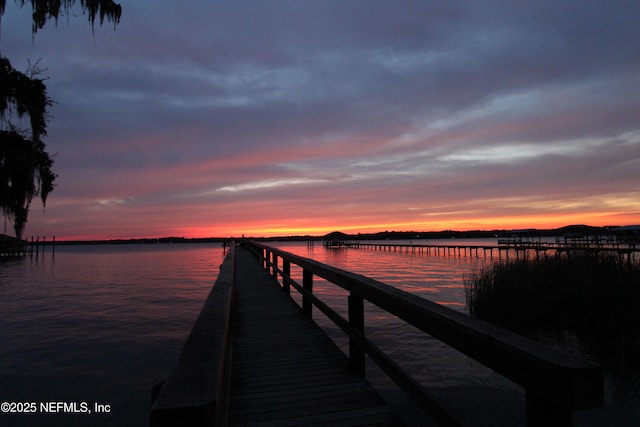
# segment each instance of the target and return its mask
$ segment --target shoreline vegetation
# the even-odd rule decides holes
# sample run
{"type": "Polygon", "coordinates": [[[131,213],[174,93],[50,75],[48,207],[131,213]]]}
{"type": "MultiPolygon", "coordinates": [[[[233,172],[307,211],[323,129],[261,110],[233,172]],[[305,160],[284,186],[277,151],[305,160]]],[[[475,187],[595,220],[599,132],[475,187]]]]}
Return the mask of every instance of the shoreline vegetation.
{"type": "Polygon", "coordinates": [[[609,387],[614,401],[621,406],[640,406],[640,286],[640,262],[610,253],[573,252],[560,255],[550,255],[535,259],[504,260],[473,271],[464,281],[468,310],[470,315],[567,351],[586,355],[601,364],[610,381],[609,387]]]}

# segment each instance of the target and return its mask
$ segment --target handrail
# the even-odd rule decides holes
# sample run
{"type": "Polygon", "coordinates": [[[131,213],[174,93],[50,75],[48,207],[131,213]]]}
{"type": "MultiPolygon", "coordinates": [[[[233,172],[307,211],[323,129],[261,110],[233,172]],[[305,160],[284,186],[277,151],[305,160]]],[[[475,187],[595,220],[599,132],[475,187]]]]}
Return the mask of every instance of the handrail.
{"type": "Polygon", "coordinates": [[[243,244],[257,255],[263,265],[274,277],[281,276],[283,289],[289,291],[291,285],[302,293],[303,311],[310,316],[312,304],[317,306],[348,335],[351,366],[364,374],[364,353],[368,354],[423,410],[443,425],[455,425],[459,422],[445,409],[419,384],[367,338],[364,331],[364,312],[361,301],[366,300],[400,318],[524,387],[525,391],[527,426],[572,425],[572,410],[598,407],[603,405],[603,383],[601,367],[506,330],[362,275],[337,268],[266,245],[248,241],[243,244]],[[313,293],[313,275],[321,277],[349,292],[349,320],[345,319],[323,303],[313,293]],[[303,284],[299,285],[290,276],[291,263],[303,268],[303,284]],[[278,266],[278,258],[282,258],[282,270],[278,266]]]}
{"type": "Polygon", "coordinates": [[[228,401],[228,375],[230,363],[230,329],[235,263],[235,245],[231,245],[228,253],[220,267],[220,272],[204,305],[184,345],[172,373],[162,385],[153,400],[150,421],[150,426],[209,426],[226,424],[226,408],[228,401]]]}

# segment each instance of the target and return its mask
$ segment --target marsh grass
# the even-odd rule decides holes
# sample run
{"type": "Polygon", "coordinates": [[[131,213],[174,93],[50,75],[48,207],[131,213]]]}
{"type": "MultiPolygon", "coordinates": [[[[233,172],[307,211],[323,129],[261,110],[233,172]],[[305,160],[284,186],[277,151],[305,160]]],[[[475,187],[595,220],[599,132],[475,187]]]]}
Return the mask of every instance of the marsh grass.
{"type": "MultiPolygon", "coordinates": [[[[640,377],[640,263],[616,254],[604,253],[572,253],[567,255],[548,256],[533,260],[516,260],[500,262],[473,271],[469,277],[465,277],[465,287],[467,306],[470,315],[504,327],[520,334],[544,341],[553,336],[552,342],[563,342],[571,351],[575,350],[575,345],[562,337],[574,337],[586,351],[616,377],[640,377]]],[[[634,400],[640,396],[640,380],[634,384],[625,384],[620,392],[635,395],[634,400]]]]}

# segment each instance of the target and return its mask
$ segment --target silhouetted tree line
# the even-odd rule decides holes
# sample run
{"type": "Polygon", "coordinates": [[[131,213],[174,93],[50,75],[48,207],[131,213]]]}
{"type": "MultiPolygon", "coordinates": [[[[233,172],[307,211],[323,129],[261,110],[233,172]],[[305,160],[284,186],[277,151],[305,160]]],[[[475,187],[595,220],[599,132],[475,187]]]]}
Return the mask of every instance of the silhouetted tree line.
{"type": "MultiPolygon", "coordinates": [[[[10,61],[0,53],[0,213],[13,222],[15,236],[20,239],[26,225],[30,204],[34,195],[39,195],[44,207],[49,193],[53,190],[56,176],[52,169],[53,160],[47,151],[43,138],[47,135],[48,109],[54,102],[47,96],[47,89],[38,63],[30,65],[26,73],[14,69],[10,61]],[[16,114],[19,119],[28,116],[30,125],[27,129],[16,126],[12,119],[16,114]]],[[[57,20],[62,14],[67,14],[77,0],[31,0],[32,14],[32,34],[42,29],[49,19],[57,20]]],[[[111,0],[80,0],[82,11],[88,16],[92,29],[98,16],[101,24],[106,19],[116,25],[120,22],[121,6],[111,0]]],[[[0,18],[4,13],[7,0],[0,0],[0,18]]],[[[15,0],[16,6],[23,7],[26,0],[15,0]]]]}

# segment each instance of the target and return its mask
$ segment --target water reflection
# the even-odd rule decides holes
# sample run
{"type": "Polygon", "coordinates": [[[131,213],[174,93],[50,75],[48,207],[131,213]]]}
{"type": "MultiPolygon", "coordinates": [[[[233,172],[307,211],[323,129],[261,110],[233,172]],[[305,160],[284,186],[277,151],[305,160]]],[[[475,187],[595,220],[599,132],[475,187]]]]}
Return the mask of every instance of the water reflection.
{"type": "Polygon", "coordinates": [[[54,417],[35,413],[25,422],[24,415],[0,415],[0,425],[104,426],[123,425],[137,426],[148,424],[151,386],[167,375],[216,277],[222,259],[222,249],[216,246],[194,245],[105,245],[101,246],[58,246],[54,258],[48,253],[0,264],[0,373],[0,395],[4,401],[39,401],[96,402],[112,404],[112,413],[90,418],[71,414],[58,414],[54,417]]]}
{"type": "MultiPolygon", "coordinates": [[[[378,251],[369,249],[327,248],[318,246],[310,247],[289,242],[274,245],[297,255],[308,257],[333,266],[364,275],[423,297],[455,308],[461,311],[465,311],[465,296],[463,278],[471,269],[490,261],[484,258],[450,256],[445,254],[431,255],[408,252],[378,251]]],[[[326,288],[322,292],[332,292],[326,288]]]]}

